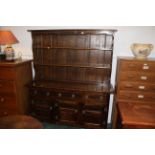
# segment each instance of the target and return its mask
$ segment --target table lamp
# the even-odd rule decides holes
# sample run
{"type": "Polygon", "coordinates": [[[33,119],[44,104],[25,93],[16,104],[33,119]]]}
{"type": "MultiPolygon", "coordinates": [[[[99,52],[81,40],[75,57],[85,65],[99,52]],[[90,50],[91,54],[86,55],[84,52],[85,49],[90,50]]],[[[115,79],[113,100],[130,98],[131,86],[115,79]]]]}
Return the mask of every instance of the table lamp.
{"type": "MultiPolygon", "coordinates": [[[[19,42],[16,37],[15,37],[11,31],[7,30],[0,30],[0,45],[6,45],[5,50],[4,48],[4,53],[6,56],[6,60],[7,60],[11,61],[9,60],[14,60],[15,54],[14,50],[11,45],[19,42]]],[[[0,51],[1,52],[2,54],[2,51],[0,51]]],[[[1,50],[1,47],[0,49],[1,50]]]]}

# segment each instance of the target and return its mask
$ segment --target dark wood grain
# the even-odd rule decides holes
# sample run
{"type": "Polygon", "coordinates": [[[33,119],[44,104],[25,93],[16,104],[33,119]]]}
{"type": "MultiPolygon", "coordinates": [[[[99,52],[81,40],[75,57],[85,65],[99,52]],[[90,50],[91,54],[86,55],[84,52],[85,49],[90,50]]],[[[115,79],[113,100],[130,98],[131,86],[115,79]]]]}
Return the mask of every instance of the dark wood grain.
{"type": "Polygon", "coordinates": [[[35,75],[33,83],[30,86],[30,111],[34,116],[43,120],[47,120],[51,122],[62,124],[73,125],[78,127],[97,128],[106,128],[106,122],[108,114],[109,98],[112,89],[110,82],[112,62],[113,49],[114,39],[114,34],[115,30],[92,30],[82,30],[31,30],[33,42],[33,49],[34,63],[35,75]],[[37,106],[38,104],[41,105],[39,109],[37,106]],[[42,106],[46,104],[46,107],[42,106]]]}
{"type": "Polygon", "coordinates": [[[32,74],[31,61],[29,60],[20,60],[22,61],[5,62],[7,61],[2,62],[1,60],[0,65],[0,116],[3,116],[17,114],[24,114],[28,113],[28,89],[26,86],[26,85],[31,83],[32,81],[32,74]]]}

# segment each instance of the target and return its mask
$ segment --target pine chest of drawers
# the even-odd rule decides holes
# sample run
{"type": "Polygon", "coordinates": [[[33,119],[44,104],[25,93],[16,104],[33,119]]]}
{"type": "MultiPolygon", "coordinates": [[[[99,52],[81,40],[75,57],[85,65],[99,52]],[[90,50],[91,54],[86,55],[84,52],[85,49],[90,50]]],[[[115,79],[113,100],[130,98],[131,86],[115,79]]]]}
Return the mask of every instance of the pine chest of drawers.
{"type": "MultiPolygon", "coordinates": [[[[139,104],[140,107],[142,104],[146,104],[144,105],[155,103],[155,59],[139,60],[132,58],[118,58],[117,74],[116,79],[116,96],[115,98],[116,104],[120,105],[119,104],[119,103],[124,104],[139,104]]],[[[121,107],[123,106],[119,106],[117,107],[121,107]]]]}
{"type": "Polygon", "coordinates": [[[24,114],[27,112],[28,98],[28,90],[26,86],[26,84],[30,83],[32,79],[31,66],[31,61],[27,60],[19,60],[21,61],[5,62],[0,61],[0,116],[3,116],[17,114],[24,114]]]}

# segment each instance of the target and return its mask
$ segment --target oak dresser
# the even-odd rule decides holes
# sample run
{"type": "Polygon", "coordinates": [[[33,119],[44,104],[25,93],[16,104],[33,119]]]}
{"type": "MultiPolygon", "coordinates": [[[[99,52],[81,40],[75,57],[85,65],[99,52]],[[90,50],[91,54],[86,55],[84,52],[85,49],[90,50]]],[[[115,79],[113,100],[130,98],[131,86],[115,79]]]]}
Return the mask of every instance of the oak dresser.
{"type": "Polygon", "coordinates": [[[80,128],[106,128],[109,104],[109,98],[112,88],[110,83],[113,51],[114,39],[114,34],[115,30],[80,30],[82,29],[75,30],[31,30],[33,42],[33,48],[34,64],[35,76],[32,83],[29,88],[30,92],[30,114],[35,117],[41,120],[59,124],[70,125],[80,128]]]}

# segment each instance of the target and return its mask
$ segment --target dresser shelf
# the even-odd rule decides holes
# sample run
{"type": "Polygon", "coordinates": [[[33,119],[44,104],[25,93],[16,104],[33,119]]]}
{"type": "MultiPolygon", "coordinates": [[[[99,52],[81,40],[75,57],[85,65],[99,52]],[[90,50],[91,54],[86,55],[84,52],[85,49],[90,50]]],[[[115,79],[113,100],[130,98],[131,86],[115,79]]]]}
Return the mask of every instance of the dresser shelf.
{"type": "Polygon", "coordinates": [[[55,67],[70,67],[85,68],[89,68],[104,69],[111,69],[111,65],[107,64],[42,64],[34,63],[35,66],[39,66],[52,67],[52,66],[55,67]]]}
{"type": "Polygon", "coordinates": [[[33,47],[33,49],[49,49],[47,50],[54,49],[63,49],[72,50],[76,52],[78,50],[89,51],[90,50],[95,51],[93,50],[97,51],[95,50],[104,51],[111,51],[114,49],[104,48],[78,48],[64,47],[52,47],[46,46],[48,47],[33,47]]]}

